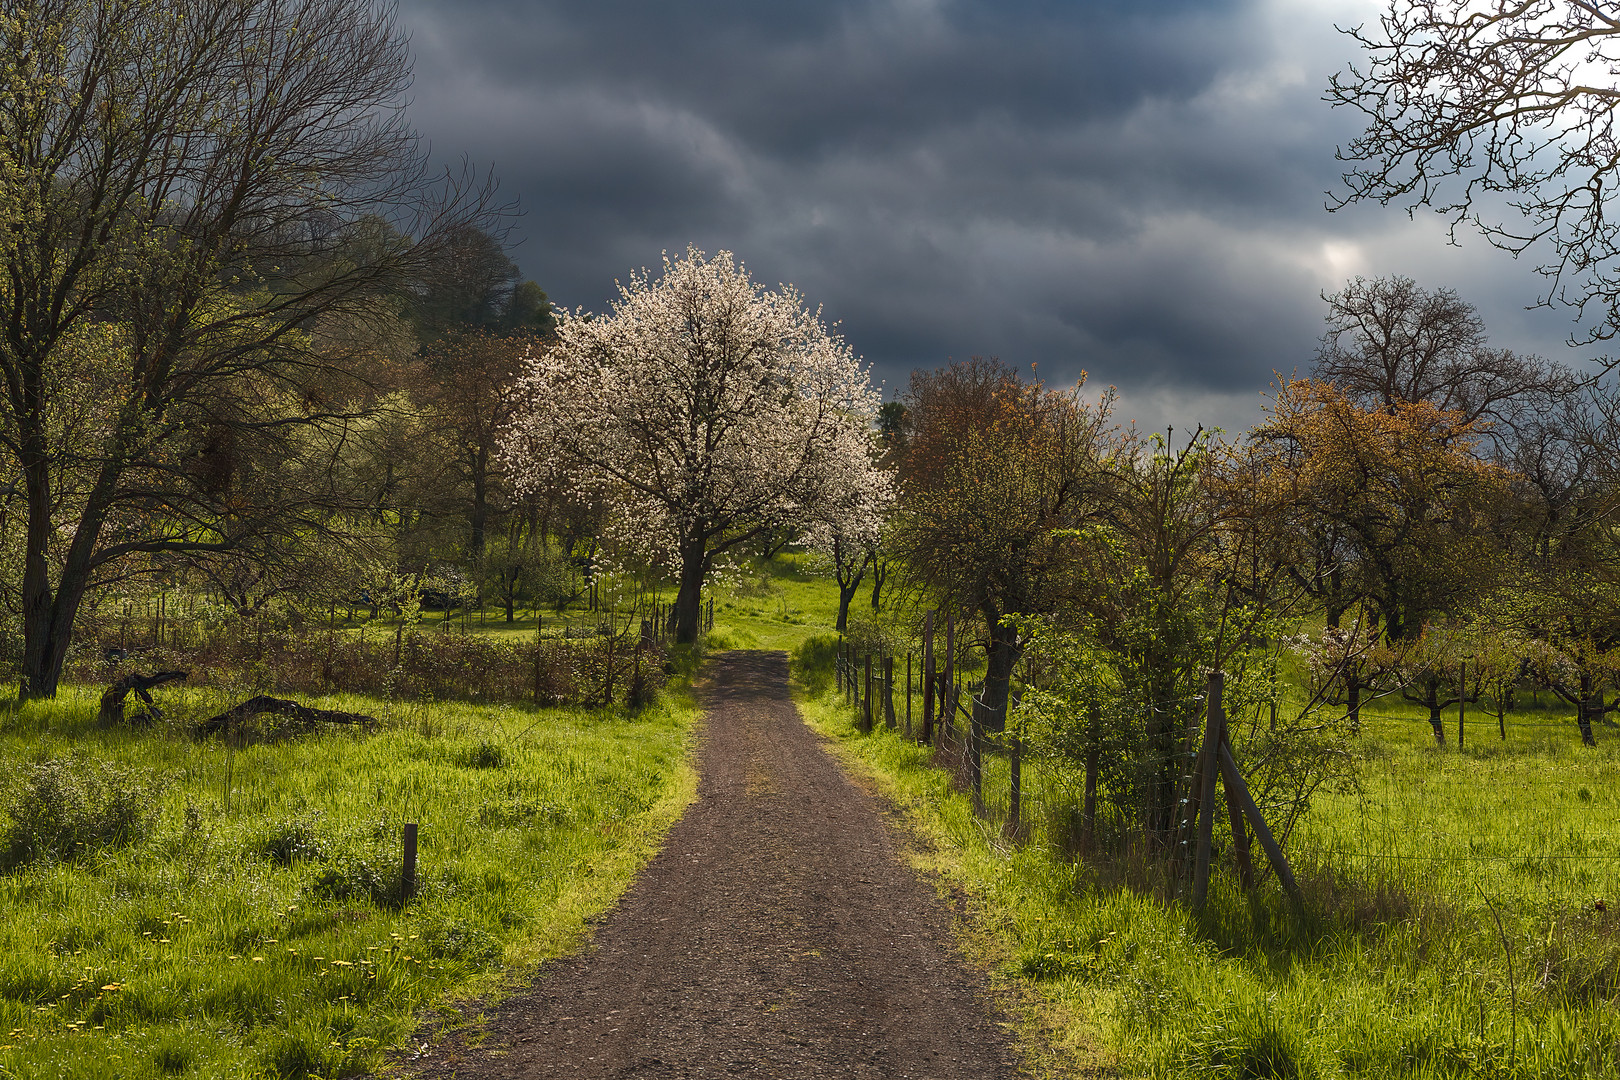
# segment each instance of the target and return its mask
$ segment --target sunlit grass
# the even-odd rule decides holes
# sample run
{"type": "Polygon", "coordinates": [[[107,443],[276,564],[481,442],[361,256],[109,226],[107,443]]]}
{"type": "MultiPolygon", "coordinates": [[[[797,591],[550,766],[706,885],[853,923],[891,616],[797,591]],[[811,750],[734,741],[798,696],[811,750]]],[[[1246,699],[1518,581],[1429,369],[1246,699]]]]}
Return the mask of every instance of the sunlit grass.
{"type": "MultiPolygon", "coordinates": [[[[1036,1042],[1065,1044],[1071,1057],[1050,1073],[1069,1076],[1077,1065],[1157,1077],[1596,1077],[1620,1074],[1620,916],[1620,824],[1613,787],[1618,742],[1583,750],[1567,714],[1531,706],[1509,716],[1507,741],[1498,738],[1494,716],[1472,716],[1465,752],[1455,750],[1455,711],[1449,712],[1451,746],[1436,750],[1424,714],[1388,699],[1369,711],[1360,740],[1362,789],[1323,794],[1290,842],[1290,853],[1307,895],[1309,916],[1293,917],[1272,879],[1247,900],[1230,874],[1218,870],[1202,917],[1164,895],[1149,866],[1127,856],[1089,865],[1067,861],[1053,849],[1051,824],[1074,800],[1078,777],[1032,766],[1024,776],[1035,836],[1022,847],[1004,839],[997,824],[978,821],[925,750],[882,728],[862,737],[835,693],[804,699],[806,715],[853,768],[870,775],[905,808],[924,841],[918,860],[970,889],[980,923],[999,943],[1003,978],[1026,991],[1025,1034],[1036,1042]]],[[[1006,761],[990,759],[985,787],[1004,803],[1006,761]]]]}
{"type": "MultiPolygon", "coordinates": [[[[0,729],[0,769],[12,779],[43,758],[117,762],[146,774],[162,787],[154,830],[140,841],[22,865],[0,875],[0,1076],[341,1076],[369,1069],[414,1026],[423,1007],[498,988],[505,979],[575,946],[589,917],[607,907],[625,887],[696,789],[684,754],[695,708],[683,698],[641,713],[388,703],[338,696],[323,705],[377,714],[383,725],[374,734],[340,731],[281,744],[234,748],[162,726],[143,732],[95,728],[93,692],[68,690],[57,700],[10,711],[0,729]],[[420,824],[420,894],[402,907],[397,897],[402,825],[420,824]]],[[[182,724],[220,706],[218,695],[184,691],[163,696],[170,718],[182,724]]]]}

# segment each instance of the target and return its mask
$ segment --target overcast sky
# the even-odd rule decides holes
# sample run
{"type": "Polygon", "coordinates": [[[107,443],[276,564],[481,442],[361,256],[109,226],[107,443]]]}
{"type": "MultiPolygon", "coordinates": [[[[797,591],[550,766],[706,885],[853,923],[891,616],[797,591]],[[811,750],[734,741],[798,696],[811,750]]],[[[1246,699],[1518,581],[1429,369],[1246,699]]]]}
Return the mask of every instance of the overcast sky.
{"type": "Polygon", "coordinates": [[[512,256],[562,306],[604,310],[631,268],[658,265],[663,250],[733,250],[759,282],[797,284],[893,390],[912,369],[981,353],[1037,369],[1048,382],[1119,386],[1123,420],[1242,428],[1255,421],[1273,370],[1305,372],[1322,328],[1322,296],[1356,275],[1407,274],[1428,287],[1450,286],[1479,307],[1495,343],[1576,363],[1593,354],[1563,344],[1573,325],[1566,311],[1527,310],[1542,284],[1531,268],[1469,236],[1452,248],[1436,220],[1370,206],[1329,215],[1323,205],[1340,172],[1333,151],[1358,131],[1355,117],[1320,101],[1329,75],[1353,57],[1352,43],[1333,28],[1372,19],[1377,7],[1361,0],[1166,0],[1150,5],[1128,0],[690,0],[677,4],[612,0],[403,0],[402,13],[416,60],[411,116],[438,156],[494,168],[505,195],[521,202],[512,256]]]}

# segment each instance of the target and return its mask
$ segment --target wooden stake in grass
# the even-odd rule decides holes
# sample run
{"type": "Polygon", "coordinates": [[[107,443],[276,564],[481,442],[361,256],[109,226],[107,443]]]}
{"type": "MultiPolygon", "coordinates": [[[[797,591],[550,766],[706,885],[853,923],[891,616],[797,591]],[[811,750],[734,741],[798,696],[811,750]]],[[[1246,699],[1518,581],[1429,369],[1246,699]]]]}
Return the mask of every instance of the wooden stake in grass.
{"type": "Polygon", "coordinates": [[[883,659],[882,673],[883,691],[883,709],[885,726],[889,730],[894,730],[897,725],[893,686],[894,676],[894,657],[886,654],[883,659]]]}
{"type": "Polygon", "coordinates": [[[912,719],[912,666],[913,654],[908,651],[906,660],[905,691],[905,733],[909,739],[912,735],[913,730],[912,719]]]}
{"type": "Polygon", "coordinates": [[[864,658],[864,673],[862,689],[861,724],[863,733],[870,734],[873,729],[873,708],[872,704],[873,686],[872,655],[867,653],[864,658]]]}
{"type": "Polygon", "coordinates": [[[940,725],[942,739],[947,742],[952,738],[955,718],[954,714],[955,696],[953,684],[954,668],[954,613],[948,612],[946,618],[946,654],[943,666],[942,681],[944,696],[940,706],[941,714],[940,725]]]}
{"type": "Polygon", "coordinates": [[[410,899],[415,893],[417,888],[417,853],[418,823],[404,823],[403,836],[403,858],[401,884],[401,901],[410,899]]]}
{"type": "Polygon", "coordinates": [[[1467,701],[1467,673],[1466,658],[1460,661],[1459,674],[1458,703],[1459,712],[1458,725],[1458,748],[1460,754],[1464,749],[1465,731],[1464,727],[1467,701]]]}

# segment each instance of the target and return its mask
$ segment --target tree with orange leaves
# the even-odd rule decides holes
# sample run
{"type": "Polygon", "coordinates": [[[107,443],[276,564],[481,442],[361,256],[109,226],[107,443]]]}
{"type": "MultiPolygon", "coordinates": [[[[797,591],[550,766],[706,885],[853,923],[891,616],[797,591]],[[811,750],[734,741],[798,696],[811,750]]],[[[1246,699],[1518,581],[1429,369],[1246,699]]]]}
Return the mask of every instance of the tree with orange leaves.
{"type": "Polygon", "coordinates": [[[904,439],[898,439],[901,498],[889,547],[917,581],[948,603],[977,614],[984,624],[987,671],[983,701],[989,724],[998,728],[1004,719],[1011,674],[1024,645],[1007,616],[1049,613],[1057,602],[1056,584],[1072,565],[1078,539],[1073,529],[1095,513],[1099,491],[1099,458],[1110,398],[1094,405],[1081,400],[1078,386],[1070,391],[1052,390],[994,359],[975,358],[934,371],[914,371],[906,398],[904,439]]]}
{"type": "Polygon", "coordinates": [[[1387,641],[1414,641],[1429,618],[1456,611],[1487,587],[1499,567],[1500,545],[1494,534],[1508,492],[1505,471],[1475,455],[1478,423],[1424,401],[1393,401],[1376,408],[1360,405],[1332,384],[1294,379],[1280,387],[1269,420],[1251,434],[1250,452],[1258,459],[1261,482],[1271,489],[1267,502],[1284,509],[1278,524],[1300,538],[1291,572],[1322,601],[1332,626],[1348,608],[1363,603],[1387,641]]]}

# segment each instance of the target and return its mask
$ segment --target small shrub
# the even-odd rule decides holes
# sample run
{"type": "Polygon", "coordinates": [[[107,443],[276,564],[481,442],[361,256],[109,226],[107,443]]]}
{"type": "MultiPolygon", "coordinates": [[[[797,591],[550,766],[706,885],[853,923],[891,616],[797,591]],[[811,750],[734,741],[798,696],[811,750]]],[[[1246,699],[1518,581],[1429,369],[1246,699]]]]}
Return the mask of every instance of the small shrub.
{"type": "Polygon", "coordinates": [[[252,845],[255,853],[282,866],[289,866],[298,861],[317,861],[326,858],[329,853],[329,842],[319,831],[319,813],[313,817],[289,819],[275,823],[252,845]]]}
{"type": "Polygon", "coordinates": [[[2,838],[0,858],[12,866],[43,859],[67,859],[92,848],[136,842],[150,831],[158,786],[147,773],[106,762],[92,762],[77,758],[52,758],[26,767],[10,789],[5,807],[11,821],[2,838]]]}
{"type": "Polygon", "coordinates": [[[836,636],[823,634],[811,637],[800,644],[793,654],[791,661],[792,675],[813,695],[820,695],[832,686],[839,641],[836,636]]]}
{"type": "Polygon", "coordinates": [[[505,767],[508,763],[507,754],[504,746],[486,739],[475,746],[463,750],[458,756],[458,763],[466,768],[479,769],[497,769],[505,767]]]}
{"type": "Polygon", "coordinates": [[[392,906],[400,901],[400,884],[398,860],[377,851],[358,853],[348,853],[335,857],[317,873],[310,887],[313,894],[321,898],[339,901],[365,900],[379,906],[392,906]]]}

